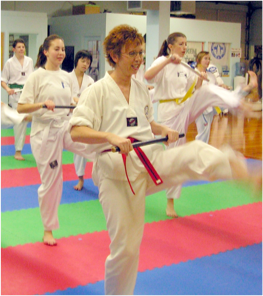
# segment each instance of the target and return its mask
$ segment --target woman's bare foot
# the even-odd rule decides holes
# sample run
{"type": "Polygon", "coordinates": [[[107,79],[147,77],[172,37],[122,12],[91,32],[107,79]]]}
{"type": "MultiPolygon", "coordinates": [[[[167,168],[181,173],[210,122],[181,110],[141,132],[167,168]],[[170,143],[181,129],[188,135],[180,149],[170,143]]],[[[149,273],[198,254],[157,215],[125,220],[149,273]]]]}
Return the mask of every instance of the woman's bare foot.
{"type": "Polygon", "coordinates": [[[220,149],[228,158],[231,167],[233,179],[242,180],[247,180],[249,177],[248,167],[247,166],[246,161],[243,155],[239,152],[235,151],[228,145],[223,145],[220,149]]]}
{"type": "Polygon", "coordinates": [[[45,229],[43,239],[44,244],[48,245],[49,246],[56,246],[57,244],[57,243],[53,236],[52,231],[46,231],[45,229]]]}
{"type": "Polygon", "coordinates": [[[166,212],[167,216],[174,218],[178,218],[178,216],[175,210],[174,209],[174,201],[173,199],[169,199],[168,197],[167,201],[167,205],[166,212]]]}
{"type": "Polygon", "coordinates": [[[85,177],[81,176],[80,175],[78,184],[74,186],[74,189],[78,191],[81,191],[83,187],[84,183],[84,178],[85,177]]]}
{"type": "Polygon", "coordinates": [[[14,157],[16,160],[24,160],[26,159],[22,156],[21,151],[16,151],[14,157]]]}
{"type": "Polygon", "coordinates": [[[243,89],[243,91],[248,92],[248,93],[253,89],[258,87],[258,78],[256,74],[252,71],[248,71],[248,73],[250,77],[248,85],[246,85],[243,89]]]}

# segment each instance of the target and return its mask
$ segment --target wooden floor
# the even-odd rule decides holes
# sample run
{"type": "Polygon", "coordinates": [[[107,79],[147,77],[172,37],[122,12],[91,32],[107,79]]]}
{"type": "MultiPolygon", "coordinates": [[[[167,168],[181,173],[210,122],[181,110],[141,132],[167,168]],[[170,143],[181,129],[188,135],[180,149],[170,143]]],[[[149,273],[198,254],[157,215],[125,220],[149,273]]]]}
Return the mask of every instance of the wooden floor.
{"type": "MultiPolygon", "coordinates": [[[[241,152],[245,157],[249,158],[258,159],[262,160],[262,114],[261,110],[256,112],[252,112],[246,117],[240,115],[236,116],[229,114],[213,121],[209,143],[210,144],[216,147],[224,143],[228,143],[236,150],[241,152]]],[[[192,123],[189,127],[188,131],[186,135],[187,141],[191,141],[194,140],[196,135],[197,135],[197,131],[195,123],[192,123]]]]}

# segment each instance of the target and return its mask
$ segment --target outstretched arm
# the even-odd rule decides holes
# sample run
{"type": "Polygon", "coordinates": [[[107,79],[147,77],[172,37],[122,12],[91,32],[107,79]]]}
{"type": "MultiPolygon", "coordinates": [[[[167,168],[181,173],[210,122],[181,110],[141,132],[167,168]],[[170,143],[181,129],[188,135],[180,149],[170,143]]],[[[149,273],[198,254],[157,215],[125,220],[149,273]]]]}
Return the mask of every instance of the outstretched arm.
{"type": "Polygon", "coordinates": [[[171,55],[165,60],[161,63],[155,66],[148,69],[145,73],[144,77],[147,81],[153,79],[166,65],[170,63],[179,64],[181,62],[181,58],[176,54],[172,54],[174,55],[171,55]]]}

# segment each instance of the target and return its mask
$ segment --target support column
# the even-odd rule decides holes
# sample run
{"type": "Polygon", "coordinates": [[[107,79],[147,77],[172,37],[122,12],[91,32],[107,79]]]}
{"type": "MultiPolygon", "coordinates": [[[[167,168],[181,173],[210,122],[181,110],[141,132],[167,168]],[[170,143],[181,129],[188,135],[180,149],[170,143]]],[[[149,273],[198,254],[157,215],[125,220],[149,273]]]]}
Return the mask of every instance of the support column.
{"type": "MultiPolygon", "coordinates": [[[[167,38],[170,33],[170,1],[159,1],[159,10],[147,10],[147,15],[146,38],[146,70],[150,67],[152,63],[157,56],[162,43],[167,38]]],[[[157,104],[154,104],[155,115],[155,119],[157,122],[157,104]]]]}

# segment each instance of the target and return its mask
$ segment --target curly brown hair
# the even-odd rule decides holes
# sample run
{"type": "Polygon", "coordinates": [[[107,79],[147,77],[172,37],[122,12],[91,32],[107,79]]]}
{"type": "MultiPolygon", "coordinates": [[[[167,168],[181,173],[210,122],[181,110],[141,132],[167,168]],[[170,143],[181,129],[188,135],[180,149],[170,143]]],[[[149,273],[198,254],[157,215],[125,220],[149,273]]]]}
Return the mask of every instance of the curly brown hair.
{"type": "Polygon", "coordinates": [[[110,65],[114,68],[116,64],[112,59],[110,55],[111,53],[116,54],[119,58],[120,56],[122,47],[125,46],[125,48],[136,41],[136,45],[143,44],[144,40],[142,34],[138,32],[139,31],[135,28],[128,25],[119,25],[114,28],[110,31],[108,35],[105,39],[103,43],[103,46],[105,57],[110,65]]]}

